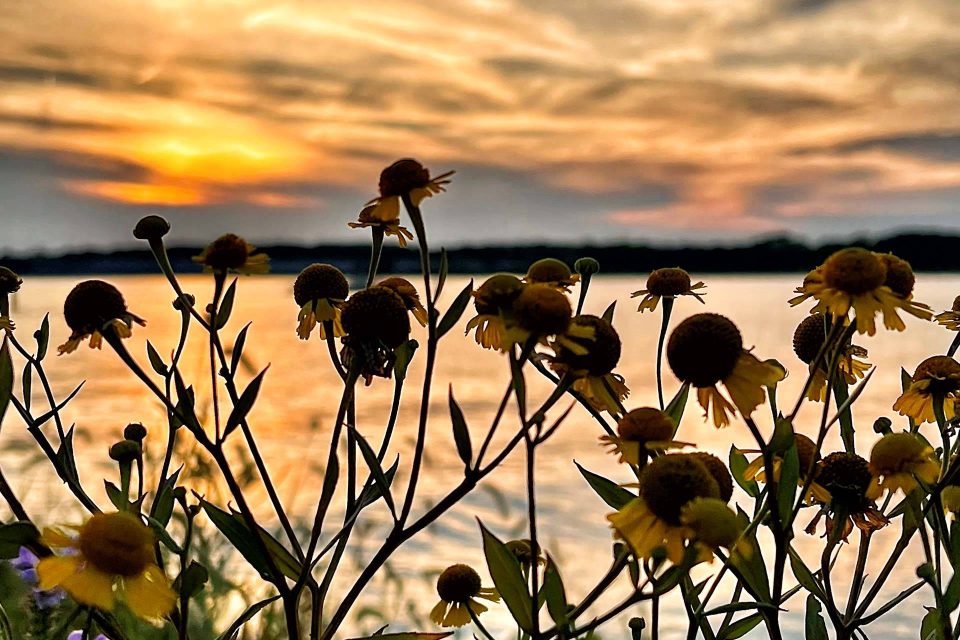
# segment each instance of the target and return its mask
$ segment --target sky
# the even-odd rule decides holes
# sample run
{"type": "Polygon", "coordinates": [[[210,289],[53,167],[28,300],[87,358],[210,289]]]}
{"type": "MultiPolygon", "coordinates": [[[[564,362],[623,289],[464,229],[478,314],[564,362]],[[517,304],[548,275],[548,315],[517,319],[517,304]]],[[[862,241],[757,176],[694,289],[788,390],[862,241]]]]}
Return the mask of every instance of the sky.
{"type": "Polygon", "coordinates": [[[813,240],[914,229],[960,230],[960,6],[957,0],[502,0],[395,1],[159,0],[3,0],[0,15],[0,255],[128,246],[133,224],[145,213],[161,213],[173,223],[172,244],[198,244],[231,230],[256,243],[365,243],[367,232],[347,228],[365,201],[376,195],[379,170],[398,157],[416,157],[435,173],[458,171],[448,191],[425,204],[432,244],[452,246],[539,242],[726,243],[782,233],[813,240]]]}

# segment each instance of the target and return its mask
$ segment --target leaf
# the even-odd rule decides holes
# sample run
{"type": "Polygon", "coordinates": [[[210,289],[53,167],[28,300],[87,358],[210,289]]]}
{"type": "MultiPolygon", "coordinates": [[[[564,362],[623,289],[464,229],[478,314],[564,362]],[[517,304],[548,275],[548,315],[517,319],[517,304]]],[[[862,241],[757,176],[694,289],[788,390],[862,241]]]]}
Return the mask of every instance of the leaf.
{"type": "Polygon", "coordinates": [[[557,566],[553,559],[547,554],[543,577],[543,593],[549,614],[555,623],[559,626],[564,626],[567,622],[568,604],[564,585],[557,566]]]}
{"type": "Polygon", "coordinates": [[[201,592],[204,586],[208,582],[209,576],[209,571],[201,564],[195,561],[191,561],[187,568],[178,577],[174,584],[174,589],[184,596],[190,598],[201,592]]]}
{"type": "Polygon", "coordinates": [[[453,632],[432,633],[422,632],[404,632],[400,633],[377,633],[371,636],[365,636],[361,638],[354,638],[350,640],[441,640],[452,636],[453,632]]]}
{"type": "Polygon", "coordinates": [[[490,573],[496,588],[520,628],[528,632],[532,631],[532,620],[531,597],[518,560],[505,544],[488,531],[481,523],[480,527],[482,532],[484,552],[490,573]]]}
{"type": "Polygon", "coordinates": [[[607,478],[591,472],[587,470],[575,461],[574,462],[581,474],[599,497],[609,506],[614,509],[619,510],[636,497],[633,494],[607,478]]]}
{"type": "Polygon", "coordinates": [[[39,542],[40,534],[35,525],[29,522],[15,522],[10,524],[0,525],[0,559],[12,559],[17,557],[22,546],[29,546],[39,542]]]}
{"type": "Polygon", "coordinates": [[[606,308],[601,317],[608,322],[612,324],[616,305],[616,301],[614,301],[606,308]]]}
{"type": "Polygon", "coordinates": [[[777,610],[777,606],[769,603],[749,602],[732,602],[727,604],[716,607],[705,612],[705,616],[710,616],[732,612],[760,609],[777,610]]]}
{"type": "Polygon", "coordinates": [[[45,357],[48,350],[50,330],[49,314],[45,314],[42,321],[39,329],[34,333],[34,337],[37,343],[37,350],[35,359],[38,361],[42,361],[45,357]]]}
{"type": "Polygon", "coordinates": [[[824,592],[811,571],[807,567],[802,559],[792,547],[789,550],[790,562],[793,573],[799,584],[810,593],[822,599],[826,597],[824,592]]]}
{"type": "MultiPolygon", "coordinates": [[[[366,487],[360,495],[358,499],[359,508],[362,509],[379,499],[383,495],[380,484],[375,483],[366,487]]],[[[391,485],[399,466],[399,456],[398,456],[393,464],[384,474],[388,488],[391,485]]]]}
{"type": "Polygon", "coordinates": [[[252,323],[248,322],[240,331],[235,339],[233,347],[231,351],[231,357],[230,372],[231,376],[235,375],[241,362],[248,331],[252,323]]]}
{"type": "Polygon", "coordinates": [[[14,373],[10,351],[9,340],[5,335],[0,352],[0,425],[1,425],[12,395],[14,382],[14,373]]]}
{"type": "Polygon", "coordinates": [[[354,427],[350,427],[360,449],[362,455],[367,466],[387,505],[396,520],[396,512],[392,494],[390,490],[390,483],[387,479],[375,452],[363,436],[354,427]]]}
{"type": "Polygon", "coordinates": [[[222,634],[216,640],[234,640],[241,627],[247,622],[254,618],[260,611],[274,602],[281,598],[277,595],[266,599],[256,603],[247,608],[241,616],[222,634]]]}
{"type": "Polygon", "coordinates": [[[866,625],[878,619],[894,608],[907,598],[917,591],[926,584],[924,581],[919,581],[909,588],[902,591],[894,598],[879,608],[873,613],[863,618],[861,624],[866,625]]]}
{"type": "Polygon", "coordinates": [[[216,329],[221,329],[226,325],[230,318],[233,309],[236,291],[237,279],[234,279],[227,289],[222,299],[216,315],[216,329]]]}
{"type": "Polygon", "coordinates": [[[175,487],[180,473],[183,467],[181,465],[174,473],[167,477],[160,487],[158,494],[152,507],[152,516],[164,527],[168,524],[173,512],[174,495],[173,491],[175,487]]]}
{"type": "Polygon", "coordinates": [[[943,625],[941,619],[941,612],[935,608],[928,608],[928,612],[923,618],[921,623],[920,640],[943,640],[944,636],[943,629],[943,625]]]}
{"type": "Polygon", "coordinates": [[[664,411],[670,418],[674,425],[674,430],[673,434],[676,435],[686,406],[690,388],[689,383],[684,383],[680,388],[677,393],[667,406],[664,411]]]}
{"type": "Polygon", "coordinates": [[[162,358],[152,344],[147,340],[146,347],[149,363],[150,361],[151,366],[155,372],[162,376],[166,376],[168,373],[168,369],[162,358]]]}
{"type": "Polygon", "coordinates": [[[821,604],[814,595],[810,594],[806,600],[805,627],[805,640],[829,640],[826,627],[825,622],[821,614],[821,604]]]}
{"type": "Polygon", "coordinates": [[[833,387],[835,402],[838,408],[838,412],[837,417],[840,423],[840,432],[845,451],[849,453],[855,453],[854,434],[854,428],[852,415],[850,407],[847,401],[850,399],[849,388],[844,379],[838,379],[833,381],[833,387]]]}
{"type": "Polygon", "coordinates": [[[731,474],[736,482],[746,493],[752,497],[757,497],[760,491],[758,483],[754,480],[748,480],[744,479],[744,473],[748,465],[746,458],[734,445],[731,445],[729,456],[729,465],[731,474]]]}
{"type": "Polygon", "coordinates": [[[763,615],[759,613],[755,613],[731,624],[721,629],[717,636],[717,640],[734,640],[747,634],[760,624],[763,620],[763,615]]]}
{"type": "MultiPolygon", "coordinates": [[[[247,526],[242,516],[238,513],[228,513],[201,498],[200,503],[207,515],[220,532],[226,537],[237,550],[265,579],[269,579],[269,564],[260,547],[255,541],[254,534],[247,526]]],[[[301,568],[299,563],[280,543],[260,526],[260,533],[265,545],[282,573],[289,578],[297,580],[301,568]]]]}
{"type": "Polygon", "coordinates": [[[147,523],[150,528],[157,537],[157,539],[173,553],[179,555],[183,554],[183,549],[172,537],[162,524],[154,518],[147,516],[147,523]]]}
{"type": "Polygon", "coordinates": [[[399,382],[404,381],[406,376],[408,367],[419,345],[416,340],[409,340],[394,350],[395,357],[394,368],[394,373],[395,379],[399,382]]]}
{"type": "Polygon", "coordinates": [[[86,382],[81,382],[69,395],[52,409],[49,411],[43,414],[34,421],[31,427],[35,428],[39,428],[65,407],[80,391],[86,382]]]}
{"type": "Polygon", "coordinates": [[[469,430],[463,413],[454,396],[451,383],[449,387],[449,407],[451,418],[453,434],[457,451],[468,470],[472,460],[472,448],[469,430]]]}
{"type": "Polygon", "coordinates": [[[124,495],[120,488],[111,482],[106,480],[104,480],[105,489],[108,497],[111,502],[118,511],[126,511],[129,507],[129,497],[124,495]]]}
{"type": "MultiPolygon", "coordinates": [[[[31,406],[32,394],[33,365],[31,361],[27,361],[23,369],[21,377],[22,389],[22,394],[25,408],[28,412],[31,406]]],[[[0,415],[0,421],[2,421],[2,415],[0,415]]]]}
{"type": "Polygon", "coordinates": [[[473,286],[472,278],[467,285],[460,292],[439,322],[437,329],[437,333],[438,339],[447,333],[460,319],[472,298],[473,286]]]}
{"type": "Polygon", "coordinates": [[[246,417],[252,409],[256,401],[258,395],[265,375],[269,369],[269,366],[255,377],[243,392],[237,401],[229,416],[222,434],[222,440],[225,440],[240,424],[246,420],[246,417]]]}
{"type": "Polygon", "coordinates": [[[440,260],[437,285],[435,290],[434,299],[439,299],[444,287],[449,270],[449,261],[446,249],[442,247],[440,254],[440,260]]]}
{"type": "Polygon", "coordinates": [[[943,600],[943,605],[948,613],[954,611],[960,604],[960,572],[955,571],[948,584],[947,588],[944,593],[943,600]]]}
{"type": "Polygon", "coordinates": [[[75,458],[73,443],[74,432],[74,428],[72,425],[61,442],[56,455],[59,474],[63,480],[77,482],[79,479],[75,458]]]}
{"type": "Polygon", "coordinates": [[[787,523],[792,514],[795,498],[798,490],[799,464],[797,449],[795,445],[791,445],[783,455],[780,471],[780,477],[776,485],[779,516],[781,523],[787,523]]]}

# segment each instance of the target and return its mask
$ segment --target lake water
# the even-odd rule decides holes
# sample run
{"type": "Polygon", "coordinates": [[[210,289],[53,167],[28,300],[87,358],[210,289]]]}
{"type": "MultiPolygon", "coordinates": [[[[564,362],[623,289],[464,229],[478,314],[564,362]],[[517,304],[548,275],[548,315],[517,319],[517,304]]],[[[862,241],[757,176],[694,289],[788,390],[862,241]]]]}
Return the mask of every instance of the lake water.
{"type": "MultiPolygon", "coordinates": [[[[292,276],[243,278],[234,314],[224,336],[233,336],[246,320],[254,321],[246,349],[252,373],[271,363],[260,398],[250,420],[285,503],[300,518],[310,517],[315,504],[340,388],[321,340],[300,341],[295,334],[297,310],[292,298],[292,276]]],[[[610,536],[604,516],[609,510],[584,483],[572,461],[624,482],[630,478],[598,444],[599,427],[577,409],[538,456],[540,531],[546,546],[560,564],[571,600],[582,597],[608,566],[610,536]]],[[[83,478],[97,502],[106,503],[100,479],[110,472],[106,451],[129,421],[142,421],[150,430],[153,448],[161,448],[165,435],[163,410],[109,350],[99,352],[83,348],[73,355],[47,358],[47,370],[59,398],[85,379],[88,383],[63,414],[76,425],[83,478]]],[[[504,538],[524,536],[523,454],[518,451],[503,467],[455,509],[399,551],[390,568],[408,578],[406,597],[417,600],[415,610],[425,619],[434,600],[430,574],[458,561],[484,568],[476,517],[504,538]]],[[[491,419],[508,378],[507,360],[453,331],[442,341],[431,407],[432,423],[418,509],[422,510],[459,481],[463,469],[452,444],[447,409],[447,385],[452,385],[478,442],[491,419]]],[[[804,381],[804,369],[791,350],[791,336],[807,308],[790,308],[786,302],[801,276],[708,276],[707,306],[685,297],[676,303],[674,322],[704,309],[728,315],[740,326],[745,342],[762,358],[777,358],[794,373],[780,386],[781,405],[792,405],[804,381]]],[[[896,417],[890,406],[899,394],[900,366],[911,371],[922,358],[945,351],[954,334],[910,317],[905,334],[885,332],[857,342],[868,348],[878,371],[854,410],[861,454],[867,452],[875,439],[871,424],[878,416],[896,417]]],[[[661,315],[638,312],[628,293],[644,286],[642,276],[596,277],[585,311],[599,314],[613,299],[618,301],[615,324],[625,344],[620,370],[632,390],[627,408],[656,404],[654,357],[661,315]]],[[[41,525],[66,520],[78,513],[76,503],[35,459],[22,425],[10,409],[3,426],[1,464],[41,525]]],[[[148,370],[143,341],[148,338],[165,357],[173,347],[180,316],[169,307],[173,296],[160,277],[107,277],[124,292],[131,310],[149,321],[127,344],[148,370]]],[[[68,336],[61,312],[63,299],[79,278],[29,278],[14,303],[19,337],[26,343],[45,312],[51,312],[51,350],[68,336]]],[[[692,398],[679,437],[726,459],[730,444],[751,447],[749,432],[741,425],[718,431],[706,423],[692,398]]],[[[358,429],[377,443],[389,410],[393,382],[376,378],[372,386],[358,389],[358,429]]],[[[415,433],[423,354],[419,354],[410,370],[395,441],[403,465],[409,463],[410,443],[415,433]]],[[[880,622],[884,638],[915,637],[928,595],[923,590],[880,622]]],[[[960,291],[960,275],[920,276],[915,298],[943,311],[960,291]]],[[[918,551],[911,548],[875,606],[914,582],[914,568],[922,562],[918,551]]],[[[183,360],[183,375],[202,389],[209,376],[204,349],[198,343],[183,360]]],[[[664,602],[663,638],[678,637],[687,625],[676,597],[664,602]]],[[[367,535],[360,557],[372,551],[386,513],[381,502],[364,513],[367,535]]],[[[792,638],[803,636],[803,599],[791,600],[784,624],[792,638]]],[[[881,563],[898,538],[897,525],[876,534],[871,555],[881,563]]],[[[184,279],[184,288],[206,301],[211,289],[211,279],[193,275],[184,279]]],[[[853,566],[853,549],[844,550],[835,573],[842,594],[853,566]]],[[[802,410],[796,428],[812,435],[819,421],[816,407],[802,410]]],[[[817,556],[823,540],[799,532],[798,547],[810,558],[817,556]]],[[[447,305],[467,280],[451,276],[440,305],[447,305]]],[[[495,609],[488,617],[490,630],[505,632],[506,613],[495,609]]],[[[335,582],[342,589],[349,585],[357,565],[350,559],[335,582]]],[[[262,492],[251,489],[249,496],[267,521],[269,512],[262,492]]],[[[533,372],[528,375],[534,400],[549,391],[533,372]]],[[[605,638],[627,637],[622,624],[608,626],[605,638]]],[[[665,366],[666,389],[670,396],[678,385],[665,366]]],[[[404,599],[392,606],[401,620],[407,620],[404,599]]],[[[768,412],[758,411],[761,426],[769,426],[768,412]]],[[[208,407],[209,393],[200,392],[199,405],[208,407]]],[[[840,448],[838,438],[830,437],[827,449],[840,448]]],[[[359,627],[377,627],[376,619],[366,619],[359,627]]],[[[415,325],[414,336],[425,342],[424,331],[415,325]]],[[[43,403],[35,384],[35,407],[43,403]]]]}

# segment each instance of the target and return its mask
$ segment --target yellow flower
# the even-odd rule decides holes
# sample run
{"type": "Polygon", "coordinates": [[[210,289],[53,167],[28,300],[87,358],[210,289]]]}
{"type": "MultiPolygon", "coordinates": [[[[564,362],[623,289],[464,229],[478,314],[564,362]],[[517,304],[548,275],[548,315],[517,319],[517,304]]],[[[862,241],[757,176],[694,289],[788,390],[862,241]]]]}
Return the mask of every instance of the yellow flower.
{"type": "Polygon", "coordinates": [[[555,288],[545,284],[525,285],[514,300],[509,316],[509,321],[504,323],[506,330],[502,338],[502,349],[507,350],[514,344],[526,342],[529,338],[534,338],[541,342],[545,342],[548,336],[564,334],[571,324],[572,308],[568,297],[555,288]]]}
{"type": "MultiPolygon", "coordinates": [[[[885,326],[889,329],[902,331],[906,328],[898,313],[898,309],[925,320],[931,319],[932,314],[928,306],[912,301],[912,295],[901,296],[887,285],[888,269],[884,258],[867,250],[859,248],[847,248],[834,253],[819,267],[807,275],[801,287],[795,289],[799,295],[788,301],[794,306],[812,297],[818,301],[812,312],[832,315],[837,320],[846,319],[853,308],[858,333],[876,334],[876,314],[882,314],[885,326]]],[[[890,282],[902,290],[904,286],[901,278],[890,282]]]]}
{"type": "Polygon", "coordinates": [[[845,540],[855,525],[861,530],[868,533],[885,526],[890,522],[876,508],[870,495],[873,478],[868,462],[858,455],[844,452],[834,452],[819,462],[813,494],[814,498],[823,505],[820,512],[807,527],[807,533],[813,533],[821,516],[827,514],[831,516],[827,521],[827,530],[828,536],[836,525],[843,526],[841,537],[845,540]]]}
{"type": "Polygon", "coordinates": [[[765,400],[765,388],[774,385],[785,378],[786,372],[777,363],[761,361],[743,348],[741,334],[734,323],[722,315],[711,313],[700,313],[687,318],[676,327],[670,336],[667,347],[667,358],[673,372],[680,380],[696,387],[698,400],[707,417],[712,413],[714,425],[719,428],[730,424],[730,414],[738,410],[747,417],[765,400]],[[716,385],[722,382],[729,393],[732,403],[722,395],[716,385]]]}
{"type": "Polygon", "coordinates": [[[947,421],[952,420],[957,415],[957,405],[960,400],[960,363],[948,356],[932,356],[921,362],[913,375],[911,384],[894,403],[893,407],[900,415],[909,416],[919,423],[936,423],[936,416],[933,404],[935,396],[943,397],[943,408],[944,416],[947,421]]]}
{"type": "Polygon", "coordinates": [[[346,335],[341,323],[341,309],[349,292],[349,282],[340,270],[328,264],[312,264],[301,271],[294,284],[294,298],[300,309],[297,333],[302,340],[308,339],[314,328],[320,323],[320,339],[327,339],[324,322],[331,322],[334,338],[346,335]]]}
{"type": "Polygon", "coordinates": [[[872,499],[878,499],[884,491],[896,492],[899,488],[905,494],[909,494],[919,486],[918,479],[927,484],[933,484],[939,478],[940,464],[935,460],[933,448],[912,433],[890,433],[881,438],[874,446],[871,452],[869,467],[875,480],[867,494],[872,499]]]}
{"type": "Polygon", "coordinates": [[[957,296],[953,302],[951,310],[945,311],[935,316],[935,318],[939,324],[952,331],[960,331],[960,296],[957,296]]]}
{"type": "MultiPolygon", "coordinates": [[[[815,402],[824,402],[828,387],[828,379],[825,360],[830,357],[829,353],[823,355],[820,361],[815,361],[826,339],[827,326],[825,316],[820,313],[806,317],[797,327],[793,337],[793,349],[798,358],[810,367],[811,381],[804,396],[815,402]]],[[[848,385],[852,384],[863,377],[870,368],[870,364],[857,358],[868,356],[866,349],[853,344],[846,344],[838,358],[838,370],[848,385]]]]}
{"type": "Polygon", "coordinates": [[[204,272],[214,272],[224,274],[228,272],[247,274],[265,274],[269,272],[269,257],[262,253],[258,254],[254,253],[256,248],[242,238],[232,233],[223,235],[212,242],[198,255],[192,258],[193,262],[204,266],[204,272]]]}
{"type": "MultiPolygon", "coordinates": [[[[804,434],[794,433],[794,442],[797,450],[799,474],[798,485],[802,486],[807,473],[812,467],[815,471],[815,464],[820,457],[815,442],[804,434]]],[[[766,482],[766,477],[763,456],[759,455],[743,470],[743,479],[748,480],[755,480],[759,482],[766,482]]],[[[774,481],[779,481],[782,462],[782,455],[773,455],[773,465],[774,481]]],[[[758,452],[754,450],[741,450],[741,452],[758,452]]]]}
{"type": "Polygon", "coordinates": [[[564,292],[569,292],[572,286],[579,281],[579,275],[573,273],[567,264],[559,260],[551,258],[545,258],[535,262],[529,267],[524,281],[529,284],[543,284],[548,285],[564,292]]]}
{"type": "Polygon", "coordinates": [[[607,411],[614,415],[621,413],[622,402],[630,393],[621,375],[612,373],[621,356],[621,342],[618,334],[609,322],[602,318],[590,315],[581,315],[573,318],[565,332],[559,333],[551,345],[555,355],[551,358],[551,367],[562,376],[568,375],[574,378],[573,389],[579,393],[598,411],[607,411]]]}
{"type": "Polygon", "coordinates": [[[670,454],[655,458],[644,469],[640,476],[638,497],[632,500],[617,512],[607,516],[617,537],[627,542],[639,558],[650,558],[656,549],[664,547],[668,557],[674,564],[682,562],[684,552],[684,543],[694,535],[681,519],[682,510],[689,503],[698,498],[719,498],[720,491],[714,478],[702,463],[690,455],[670,454]]]}
{"type": "Polygon", "coordinates": [[[454,172],[450,171],[433,178],[425,167],[414,159],[404,158],[395,162],[381,172],[379,184],[380,196],[367,202],[359,215],[358,222],[348,224],[351,228],[380,227],[386,235],[396,236],[401,247],[406,246],[408,240],[412,240],[413,236],[407,229],[399,225],[401,196],[407,195],[412,203],[417,207],[426,198],[445,191],[445,186],[454,172]]]}
{"type": "Polygon", "coordinates": [[[388,288],[398,295],[403,301],[406,308],[423,327],[427,326],[428,320],[427,312],[421,302],[417,291],[413,284],[404,278],[398,277],[390,277],[379,282],[376,286],[388,288]]]}
{"type": "Polygon", "coordinates": [[[727,505],[725,501],[707,497],[699,497],[689,502],[681,509],[680,522],[690,530],[691,537],[694,541],[698,562],[712,562],[716,549],[723,547],[743,557],[749,557],[753,549],[748,542],[742,538],[743,526],[736,514],[727,505]]]}
{"type": "Polygon", "coordinates": [[[123,339],[132,336],[131,328],[134,323],[145,326],[146,322],[141,318],[129,312],[122,294],[113,285],[99,280],[89,280],[77,284],[66,298],[64,305],[64,315],[67,325],[72,331],[67,341],[58,347],[58,354],[73,353],[84,339],[90,337],[90,347],[100,349],[102,345],[102,332],[113,331],[123,339]]]}
{"type": "Polygon", "coordinates": [[[702,281],[692,284],[689,274],[681,268],[662,268],[654,271],[649,275],[646,284],[646,288],[632,293],[631,297],[643,296],[637,311],[655,310],[661,298],[673,298],[683,295],[689,295],[704,303],[702,296],[697,290],[702,289],[706,286],[702,281]]]}
{"type": "Polygon", "coordinates": [[[504,351],[509,346],[504,342],[508,323],[512,324],[514,303],[524,288],[524,283],[518,278],[510,274],[495,274],[489,278],[472,293],[477,315],[466,324],[465,334],[475,328],[475,341],[484,348],[504,351]]]}
{"type": "Polygon", "coordinates": [[[41,559],[37,566],[40,589],[63,588],[77,603],[111,611],[117,601],[124,602],[137,616],[147,619],[160,619],[172,611],[177,598],[161,568],[154,561],[154,537],[149,528],[133,515],[119,512],[94,514],[84,525],[77,527],[78,535],[74,538],[57,529],[45,529],[43,536],[43,542],[52,548],[70,550],[68,555],[56,555],[41,559]]]}
{"type": "Polygon", "coordinates": [[[617,422],[617,436],[604,435],[600,437],[601,442],[611,447],[611,452],[619,455],[619,462],[640,466],[646,465],[650,452],[691,445],[673,440],[675,425],[668,415],[657,409],[648,407],[630,410],[617,422]]]}
{"type": "Polygon", "coordinates": [[[461,627],[471,622],[471,611],[475,616],[487,611],[487,607],[475,599],[480,598],[497,603],[500,598],[495,589],[482,587],[480,577],[474,569],[464,564],[455,564],[442,571],[437,581],[437,590],[440,600],[431,612],[430,617],[433,622],[444,627],[461,627]]]}
{"type": "Polygon", "coordinates": [[[389,379],[395,359],[394,350],[408,340],[410,332],[409,314],[402,298],[390,288],[375,286],[355,292],[346,302],[341,313],[342,326],[348,335],[342,339],[344,346],[340,355],[346,368],[357,366],[367,385],[371,384],[373,375],[389,379]]]}

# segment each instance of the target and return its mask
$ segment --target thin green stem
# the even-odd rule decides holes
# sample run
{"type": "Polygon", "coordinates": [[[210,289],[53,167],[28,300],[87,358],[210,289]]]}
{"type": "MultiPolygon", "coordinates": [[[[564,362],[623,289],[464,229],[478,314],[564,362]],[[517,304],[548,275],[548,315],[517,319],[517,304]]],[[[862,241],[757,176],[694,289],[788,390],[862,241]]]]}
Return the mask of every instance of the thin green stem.
{"type": "Polygon", "coordinates": [[[657,349],[656,364],[656,374],[659,406],[661,410],[665,410],[665,405],[663,389],[662,372],[663,349],[671,315],[674,303],[674,298],[669,296],[662,299],[662,320],[657,349]]]}

